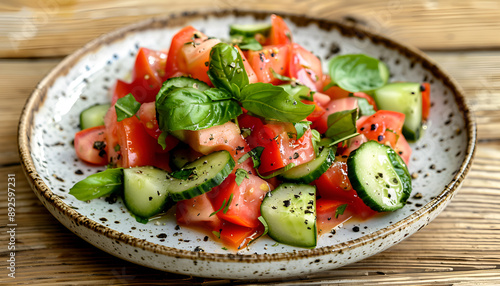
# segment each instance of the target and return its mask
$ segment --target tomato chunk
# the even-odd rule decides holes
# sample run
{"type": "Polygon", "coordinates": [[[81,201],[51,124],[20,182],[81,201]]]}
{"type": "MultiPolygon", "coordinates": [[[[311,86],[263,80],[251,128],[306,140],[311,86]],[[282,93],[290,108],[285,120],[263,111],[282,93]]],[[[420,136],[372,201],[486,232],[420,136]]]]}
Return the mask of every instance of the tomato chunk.
{"type": "Polygon", "coordinates": [[[252,228],[259,226],[261,224],[258,218],[260,215],[260,206],[267,192],[273,188],[266,181],[257,176],[248,173],[248,178],[244,178],[240,185],[236,184],[236,175],[232,174],[226,178],[222,184],[210,191],[208,195],[212,199],[212,203],[215,209],[223,209],[216,214],[220,218],[235,224],[252,228]]]}
{"type": "Polygon", "coordinates": [[[320,59],[304,48],[298,44],[294,43],[292,46],[291,50],[289,73],[291,77],[298,79],[300,82],[308,87],[313,91],[321,91],[323,85],[322,80],[323,76],[322,67],[320,59]]]}
{"type": "Polygon", "coordinates": [[[430,112],[431,101],[430,100],[430,84],[428,83],[423,83],[421,87],[422,101],[422,116],[423,120],[427,120],[430,112]]]}
{"type": "Polygon", "coordinates": [[[281,75],[288,76],[290,45],[275,45],[273,46],[264,46],[261,51],[248,51],[248,59],[251,66],[256,74],[258,81],[260,82],[276,84],[280,84],[282,82],[273,76],[271,69],[276,73],[281,75]]]}
{"type": "Polygon", "coordinates": [[[178,32],[172,39],[168,54],[167,60],[165,68],[165,78],[173,77],[176,73],[186,71],[186,64],[183,56],[180,51],[185,44],[192,41],[195,37],[195,33],[197,35],[196,37],[201,39],[205,39],[208,37],[191,26],[186,26],[178,32]]]}
{"type": "Polygon", "coordinates": [[[263,227],[250,228],[231,223],[223,220],[220,229],[214,233],[215,239],[220,238],[224,245],[236,250],[244,247],[253,239],[258,237],[263,231],[263,227]]]}
{"type": "MultiPolygon", "coordinates": [[[[155,139],[158,140],[158,139],[162,132],[159,128],[158,123],[156,117],[155,105],[154,101],[149,103],[143,103],[137,113],[138,116],[147,133],[155,139]]],[[[165,139],[165,144],[166,146],[164,150],[159,144],[154,148],[157,153],[166,153],[172,149],[178,144],[179,140],[172,135],[168,135],[165,139]]]]}
{"type": "Polygon", "coordinates": [[[82,160],[88,163],[102,166],[108,164],[106,139],[105,130],[106,132],[105,126],[95,126],[97,127],[88,128],[80,131],[76,133],[74,140],[74,145],[77,156],[82,160]]]}
{"type": "Polygon", "coordinates": [[[184,225],[189,226],[200,227],[210,231],[216,230],[220,228],[221,222],[218,216],[214,215],[210,216],[215,210],[214,210],[210,201],[206,193],[190,199],[177,202],[176,207],[176,218],[178,223],[184,225]]]}
{"type": "Polygon", "coordinates": [[[271,16],[271,22],[272,26],[269,38],[268,39],[268,44],[271,45],[279,45],[290,44],[292,41],[292,36],[290,30],[287,25],[285,21],[279,16],[278,16],[274,14],[272,15],[271,16]]]}
{"type": "Polygon", "coordinates": [[[382,144],[389,144],[393,149],[396,145],[398,139],[402,137],[402,128],[404,123],[405,115],[402,113],[391,111],[383,110],[379,110],[374,114],[370,116],[358,125],[358,132],[365,135],[368,141],[370,140],[374,140],[382,144]]]}
{"type": "Polygon", "coordinates": [[[317,224],[318,232],[319,234],[328,232],[338,225],[347,221],[352,217],[352,212],[349,207],[349,201],[335,200],[321,198],[316,200],[316,206],[317,224]],[[342,214],[336,215],[338,207],[346,207],[342,214]]]}
{"type": "Polygon", "coordinates": [[[221,41],[218,39],[200,38],[192,39],[192,43],[183,45],[181,49],[181,54],[182,56],[178,59],[185,62],[185,70],[180,69],[180,71],[184,72],[189,75],[196,79],[203,81],[211,86],[211,82],[207,74],[209,67],[210,52],[213,46],[214,46],[221,41]]]}

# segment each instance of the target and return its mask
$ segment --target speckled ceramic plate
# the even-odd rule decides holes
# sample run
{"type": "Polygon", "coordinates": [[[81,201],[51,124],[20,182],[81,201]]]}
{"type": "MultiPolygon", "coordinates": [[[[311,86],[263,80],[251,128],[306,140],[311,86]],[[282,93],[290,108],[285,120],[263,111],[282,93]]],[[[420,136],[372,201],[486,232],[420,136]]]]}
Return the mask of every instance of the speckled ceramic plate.
{"type": "Polygon", "coordinates": [[[412,145],[413,151],[409,171],[417,176],[413,183],[414,191],[407,205],[403,209],[362,222],[347,223],[337,229],[336,234],[321,235],[316,249],[304,249],[278,244],[266,237],[259,240],[248,248],[235,253],[223,249],[218,242],[204,239],[205,235],[182,227],[176,227],[174,216],[164,216],[145,225],[137,222],[129,214],[121,201],[97,199],[89,203],[77,200],[67,193],[74,183],[103,168],[88,166],[77,159],[71,143],[78,126],[80,112],[88,106],[109,101],[108,92],[116,80],[124,78],[130,73],[139,46],[155,49],[168,49],[172,36],[182,27],[190,23],[208,35],[227,38],[229,23],[248,23],[268,20],[268,13],[251,12],[219,11],[202,14],[186,14],[145,21],[100,37],[66,58],[40,82],[27,102],[19,124],[19,149],[23,167],[35,193],[51,213],[70,230],[97,247],[125,260],[161,270],[198,276],[239,279],[256,278],[300,277],[310,273],[339,267],[362,259],[387,249],[425,226],[442,211],[458,190],[470,166],[474,151],[476,136],[475,124],[462,92],[455,82],[430,59],[418,51],[366,30],[348,25],[298,16],[284,16],[292,31],[295,40],[325,60],[337,54],[365,53],[385,61],[391,69],[391,81],[429,81],[432,86],[432,107],[427,131],[422,140],[412,145]]]}

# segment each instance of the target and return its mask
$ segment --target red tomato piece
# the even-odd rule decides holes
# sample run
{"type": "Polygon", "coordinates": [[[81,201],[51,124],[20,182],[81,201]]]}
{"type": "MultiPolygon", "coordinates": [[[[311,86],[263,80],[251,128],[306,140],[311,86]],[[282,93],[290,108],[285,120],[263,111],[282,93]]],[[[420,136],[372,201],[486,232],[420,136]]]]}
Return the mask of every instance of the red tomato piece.
{"type": "Polygon", "coordinates": [[[313,122],[312,127],[316,129],[319,133],[325,133],[328,128],[328,116],[336,112],[358,108],[357,99],[352,97],[344,97],[346,98],[341,98],[330,101],[325,108],[325,113],[315,121],[313,122]]]}
{"type": "Polygon", "coordinates": [[[223,220],[220,229],[213,234],[215,239],[220,239],[224,245],[232,249],[240,249],[244,247],[253,239],[257,238],[263,231],[263,227],[250,228],[231,223],[223,220]]]}
{"type": "Polygon", "coordinates": [[[404,136],[400,136],[398,140],[394,149],[396,153],[400,155],[403,160],[406,164],[407,165],[409,165],[412,150],[410,146],[404,136]]]}
{"type": "Polygon", "coordinates": [[[118,161],[120,166],[127,168],[130,167],[154,165],[155,154],[154,150],[157,143],[155,139],[149,136],[142,124],[136,116],[132,116],[117,123],[118,127],[117,132],[121,155],[118,161]]]}
{"type": "Polygon", "coordinates": [[[346,161],[347,157],[343,158],[337,157],[336,161],[332,165],[327,171],[316,180],[312,183],[317,186],[317,193],[319,197],[323,198],[348,201],[352,199],[356,194],[351,185],[348,177],[347,170],[347,166],[346,161]]]}
{"type": "Polygon", "coordinates": [[[80,131],[76,133],[74,140],[74,145],[77,156],[82,160],[88,163],[102,166],[108,164],[107,152],[107,148],[105,130],[106,132],[105,126],[95,126],[97,127],[88,128],[80,131]]]}
{"type": "Polygon", "coordinates": [[[180,50],[181,54],[178,61],[183,61],[185,64],[185,70],[180,69],[180,71],[184,72],[192,76],[193,78],[198,79],[210,85],[212,84],[207,74],[209,67],[210,52],[213,46],[214,46],[221,41],[219,39],[197,38],[192,40],[191,39],[192,43],[183,45],[180,50]]]}
{"type": "Polygon", "coordinates": [[[283,167],[291,163],[298,165],[308,162],[316,157],[312,143],[312,134],[311,130],[306,131],[302,137],[298,140],[289,137],[289,134],[296,133],[295,129],[291,123],[275,122],[263,125],[260,129],[255,129],[247,139],[251,148],[258,146],[264,147],[261,157],[261,165],[259,168],[259,173],[265,173],[273,171],[283,167]]]}
{"type": "Polygon", "coordinates": [[[157,152],[154,156],[154,160],[152,164],[152,166],[162,169],[168,172],[170,172],[172,171],[170,165],[170,153],[168,152],[163,152],[159,153],[157,152]]]}
{"type": "Polygon", "coordinates": [[[176,207],[176,219],[179,224],[194,227],[199,227],[211,231],[220,229],[221,223],[220,219],[215,215],[209,216],[215,211],[206,193],[190,199],[177,202],[176,207]]]}
{"type": "Polygon", "coordinates": [[[395,148],[398,138],[403,137],[402,132],[402,128],[404,123],[405,115],[402,113],[391,111],[383,110],[379,110],[374,114],[370,116],[358,125],[358,132],[365,135],[368,141],[370,140],[374,140],[382,144],[388,143],[393,148],[395,148]]]}
{"type": "Polygon", "coordinates": [[[316,209],[317,223],[318,233],[324,233],[328,232],[338,225],[347,221],[353,216],[349,206],[349,201],[335,200],[321,198],[316,200],[316,209]],[[338,208],[347,203],[347,206],[342,214],[339,214],[336,218],[336,213],[338,208]]]}
{"type": "Polygon", "coordinates": [[[290,49],[290,45],[276,45],[272,46],[264,46],[261,51],[248,51],[248,60],[256,75],[259,82],[278,84],[282,82],[273,76],[271,69],[278,74],[288,76],[289,63],[290,49]]]}
{"type": "Polygon", "coordinates": [[[181,49],[185,44],[194,40],[196,33],[196,37],[201,39],[205,39],[208,37],[191,26],[186,26],[177,33],[172,39],[168,54],[167,60],[165,68],[165,78],[169,78],[178,72],[182,72],[186,70],[186,64],[184,60],[183,56],[180,52],[181,49]]]}
{"type": "MultiPolygon", "coordinates": [[[[140,108],[137,114],[147,133],[155,139],[158,140],[158,139],[162,132],[159,128],[156,118],[155,104],[153,101],[148,103],[143,103],[140,108]]],[[[166,148],[164,149],[158,144],[155,149],[156,153],[164,153],[169,151],[175,147],[178,144],[179,140],[172,135],[168,135],[165,139],[166,148]]]]}
{"type": "Polygon", "coordinates": [[[111,102],[113,104],[120,98],[130,93],[131,93],[137,101],[141,103],[154,101],[163,81],[164,71],[167,58],[166,53],[160,51],[156,51],[145,48],[141,48],[137,54],[133,72],[132,75],[132,83],[126,83],[120,80],[119,79],[115,85],[111,102]]]}
{"type": "Polygon", "coordinates": [[[321,91],[323,85],[322,80],[323,76],[322,67],[320,59],[304,48],[298,44],[294,43],[292,46],[291,51],[289,71],[290,77],[298,79],[300,82],[308,87],[313,91],[321,91]]]}
{"type": "Polygon", "coordinates": [[[323,74],[323,81],[322,79],[323,87],[319,90],[323,93],[329,96],[332,100],[342,98],[348,97],[351,92],[350,92],[341,88],[337,86],[332,86],[325,90],[325,89],[331,82],[331,77],[327,74],[323,74]]]}
{"type": "Polygon", "coordinates": [[[360,147],[360,145],[368,141],[365,135],[361,134],[359,135],[354,137],[347,140],[347,142],[346,147],[342,146],[342,143],[339,143],[338,149],[337,149],[339,153],[343,156],[349,156],[350,153],[360,147]]]}
{"type": "Polygon", "coordinates": [[[221,211],[217,212],[217,216],[222,219],[238,225],[253,228],[257,227],[261,224],[258,218],[261,215],[260,210],[260,206],[267,192],[271,190],[272,187],[264,180],[257,176],[248,173],[248,178],[244,178],[240,185],[235,182],[236,176],[232,174],[226,178],[222,184],[216,187],[208,193],[209,198],[211,198],[213,206],[216,210],[223,208],[221,211]]]}
{"type": "Polygon", "coordinates": [[[271,45],[283,45],[290,44],[292,41],[292,36],[290,30],[285,22],[281,17],[274,14],[272,15],[271,16],[271,22],[272,26],[268,40],[268,44],[271,45]]]}
{"type": "Polygon", "coordinates": [[[430,92],[431,92],[429,83],[423,83],[421,87],[422,101],[422,116],[423,120],[427,120],[428,116],[429,116],[431,103],[430,98],[430,92]]]}

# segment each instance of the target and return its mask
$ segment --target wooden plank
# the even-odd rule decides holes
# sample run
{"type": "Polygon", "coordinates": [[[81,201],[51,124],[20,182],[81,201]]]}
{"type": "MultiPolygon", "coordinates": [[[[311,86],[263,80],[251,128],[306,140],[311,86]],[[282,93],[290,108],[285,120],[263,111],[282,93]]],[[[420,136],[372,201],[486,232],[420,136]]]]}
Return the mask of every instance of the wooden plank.
{"type": "Polygon", "coordinates": [[[390,36],[403,42],[424,49],[440,50],[461,49],[492,49],[500,46],[500,38],[496,36],[500,28],[500,5],[498,1],[492,0],[477,1],[459,0],[430,1],[426,0],[409,0],[393,1],[381,0],[365,1],[361,0],[339,1],[308,0],[304,1],[285,0],[275,1],[255,0],[257,1],[227,0],[206,1],[202,0],[189,1],[137,0],[120,1],[116,0],[62,0],[40,1],[20,0],[22,1],[1,1],[0,6],[0,57],[34,57],[67,55],[92,39],[102,34],[131,23],[154,16],[166,15],[194,10],[198,11],[224,9],[258,9],[276,12],[300,13],[316,17],[354,22],[390,36]]]}

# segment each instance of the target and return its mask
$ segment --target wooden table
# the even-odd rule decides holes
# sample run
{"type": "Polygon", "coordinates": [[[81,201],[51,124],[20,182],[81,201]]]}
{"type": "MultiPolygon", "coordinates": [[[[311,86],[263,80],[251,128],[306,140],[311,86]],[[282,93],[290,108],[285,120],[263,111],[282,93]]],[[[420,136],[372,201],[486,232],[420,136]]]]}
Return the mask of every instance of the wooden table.
{"type": "Polygon", "coordinates": [[[318,273],[299,281],[282,281],[283,284],[330,283],[377,285],[381,284],[500,285],[500,22],[500,2],[496,0],[471,1],[467,0],[351,0],[347,1],[293,0],[263,1],[222,0],[208,1],[118,0],[48,0],[42,1],[20,0],[3,0],[0,5],[0,178],[3,187],[0,193],[0,280],[8,284],[131,284],[237,284],[242,282],[198,278],[156,271],[120,260],[88,244],[61,225],[41,204],[29,187],[20,167],[16,139],[17,122],[24,103],[39,80],[65,56],[95,37],[119,27],[148,17],[185,11],[224,8],[261,9],[277,12],[284,11],[355,22],[422,49],[454,76],[463,87],[477,118],[479,144],[473,166],[459,193],[443,213],[428,226],[406,240],[384,252],[354,264],[335,270],[318,273]],[[6,262],[8,258],[7,207],[7,182],[10,174],[15,174],[16,190],[16,279],[7,277],[6,262]]]}

